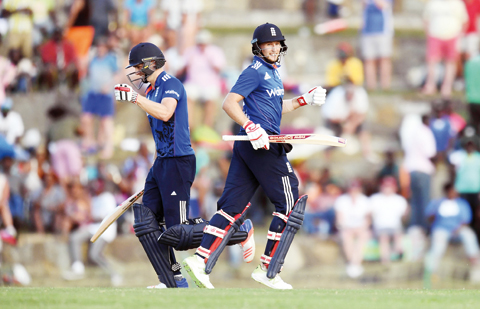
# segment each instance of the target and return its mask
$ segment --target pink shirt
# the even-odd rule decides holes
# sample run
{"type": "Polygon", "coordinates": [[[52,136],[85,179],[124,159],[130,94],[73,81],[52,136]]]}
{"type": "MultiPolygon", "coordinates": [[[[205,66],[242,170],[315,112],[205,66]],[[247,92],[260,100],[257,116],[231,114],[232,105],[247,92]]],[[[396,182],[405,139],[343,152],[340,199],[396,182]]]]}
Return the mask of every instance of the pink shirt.
{"type": "Polygon", "coordinates": [[[202,53],[198,46],[194,46],[186,50],[184,54],[185,61],[187,68],[187,76],[186,83],[192,83],[198,86],[205,87],[209,87],[213,86],[217,87],[221,86],[220,70],[222,70],[225,65],[226,61],[223,51],[219,47],[211,45],[207,45],[202,53]]]}

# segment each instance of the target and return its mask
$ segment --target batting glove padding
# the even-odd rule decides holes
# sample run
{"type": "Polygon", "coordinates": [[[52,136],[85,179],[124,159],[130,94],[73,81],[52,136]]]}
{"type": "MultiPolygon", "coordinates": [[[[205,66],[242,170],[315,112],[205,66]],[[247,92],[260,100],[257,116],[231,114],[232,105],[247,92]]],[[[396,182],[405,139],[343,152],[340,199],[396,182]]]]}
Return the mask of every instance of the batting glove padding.
{"type": "Polygon", "coordinates": [[[298,103],[302,106],[306,105],[319,106],[323,105],[325,103],[326,95],[326,90],[319,86],[311,89],[308,92],[297,98],[298,103]]]}
{"type": "Polygon", "coordinates": [[[138,93],[134,91],[132,87],[127,84],[116,84],[114,90],[115,98],[117,101],[130,102],[136,104],[137,100],[138,93]]]}
{"type": "Polygon", "coordinates": [[[243,125],[243,126],[249,138],[252,145],[255,150],[262,148],[269,150],[269,140],[268,135],[265,130],[261,128],[260,124],[256,124],[249,120],[243,125]]]}

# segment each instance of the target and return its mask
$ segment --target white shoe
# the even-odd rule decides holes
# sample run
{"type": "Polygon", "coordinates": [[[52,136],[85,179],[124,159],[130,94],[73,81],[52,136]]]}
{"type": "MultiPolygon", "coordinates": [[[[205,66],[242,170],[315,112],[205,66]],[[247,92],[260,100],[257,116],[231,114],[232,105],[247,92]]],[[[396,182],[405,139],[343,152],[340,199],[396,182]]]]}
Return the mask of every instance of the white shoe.
{"type": "Polygon", "coordinates": [[[80,261],[75,261],[72,265],[70,270],[63,272],[62,277],[66,280],[71,281],[83,279],[85,275],[85,268],[84,264],[80,261]]]}
{"type": "Polygon", "coordinates": [[[123,281],[123,280],[122,276],[121,276],[117,274],[116,275],[112,275],[111,278],[111,282],[112,286],[117,287],[122,285],[123,281]]]}
{"type": "Polygon", "coordinates": [[[287,283],[282,280],[279,274],[276,275],[273,279],[269,279],[267,276],[267,269],[262,265],[264,264],[260,264],[253,272],[251,276],[254,280],[271,288],[276,289],[286,290],[287,289],[294,289],[291,285],[287,283]]]}
{"type": "Polygon", "coordinates": [[[214,286],[210,282],[209,275],[205,273],[205,263],[203,259],[196,255],[186,258],[182,263],[185,269],[190,276],[194,282],[199,288],[203,288],[214,289],[214,286]]]}
{"type": "Polygon", "coordinates": [[[160,283],[157,285],[147,286],[147,289],[165,289],[167,288],[165,284],[161,283],[160,283]]]}
{"type": "Polygon", "coordinates": [[[363,274],[364,270],[362,266],[360,265],[355,265],[349,264],[351,265],[348,265],[346,270],[347,274],[350,278],[357,278],[361,276],[363,274]]]}
{"type": "Polygon", "coordinates": [[[255,251],[254,230],[253,225],[250,219],[248,219],[240,226],[240,230],[248,232],[248,236],[246,240],[244,242],[240,243],[240,245],[243,251],[243,260],[247,263],[249,263],[253,261],[255,255],[255,251]]]}

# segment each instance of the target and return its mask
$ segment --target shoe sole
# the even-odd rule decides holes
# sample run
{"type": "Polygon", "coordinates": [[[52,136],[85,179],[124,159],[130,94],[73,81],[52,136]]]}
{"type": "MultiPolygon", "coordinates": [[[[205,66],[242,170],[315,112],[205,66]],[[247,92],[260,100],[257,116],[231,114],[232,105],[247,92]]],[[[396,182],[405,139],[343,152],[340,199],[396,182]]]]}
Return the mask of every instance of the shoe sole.
{"type": "Polygon", "coordinates": [[[183,263],[182,263],[184,268],[187,272],[191,278],[197,286],[197,287],[202,288],[206,288],[206,287],[195,275],[191,268],[187,262],[188,261],[183,261],[183,263]]]}

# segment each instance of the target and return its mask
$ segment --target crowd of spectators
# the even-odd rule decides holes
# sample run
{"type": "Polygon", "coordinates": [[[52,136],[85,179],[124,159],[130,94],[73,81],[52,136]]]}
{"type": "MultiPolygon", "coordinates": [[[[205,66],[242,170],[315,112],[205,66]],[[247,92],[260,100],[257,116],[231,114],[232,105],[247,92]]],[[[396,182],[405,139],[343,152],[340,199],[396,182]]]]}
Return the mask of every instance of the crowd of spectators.
{"type": "MultiPolygon", "coordinates": [[[[0,62],[0,206],[2,218],[2,241],[6,243],[23,232],[50,233],[69,244],[71,266],[61,274],[66,281],[84,278],[86,258],[82,254],[81,245],[87,242],[105,214],[142,186],[153,159],[147,142],[139,141],[134,156],[115,161],[114,131],[116,104],[112,95],[112,84],[125,81],[123,68],[127,57],[125,51],[138,42],[150,41],[160,45],[167,59],[165,70],[183,81],[187,90],[192,141],[197,157],[196,179],[192,187],[190,216],[209,219],[216,210],[216,201],[222,193],[231,154],[228,145],[197,139],[196,130],[215,130],[216,113],[228,86],[223,74],[227,64],[223,49],[214,44],[213,34],[201,28],[202,1],[133,0],[13,1],[2,1],[1,20],[10,26],[1,35],[0,62]],[[51,91],[78,95],[81,111],[76,111],[59,99],[47,111],[49,123],[45,136],[26,127],[11,98],[12,93],[37,92],[51,91]]],[[[364,0],[358,57],[352,42],[341,42],[336,48],[336,57],[326,65],[325,87],[329,92],[318,124],[350,141],[360,140],[362,160],[379,171],[374,178],[357,177],[333,179],[328,167],[308,169],[304,160],[294,161],[294,168],[301,181],[301,191],[309,195],[303,233],[322,239],[339,241],[346,263],[346,274],[353,278],[362,276],[365,249],[369,240],[376,239],[379,249],[378,261],[386,265],[407,255],[411,260],[424,261],[427,280],[436,271],[449,239],[458,237],[464,242],[468,258],[473,269],[479,257],[478,242],[480,235],[480,158],[478,133],[480,129],[480,97],[476,85],[479,76],[478,35],[475,22],[480,8],[478,0],[429,0],[425,8],[426,36],[428,70],[422,92],[431,104],[431,112],[423,115],[406,115],[399,131],[401,150],[386,150],[383,165],[372,149],[368,127],[369,96],[372,91],[392,89],[393,17],[391,0],[364,0]],[[461,58],[455,44],[462,37],[465,67],[462,71],[470,115],[465,118],[457,113],[452,91],[461,58]],[[439,200],[433,198],[431,187],[439,165],[449,169],[445,197],[439,200]],[[439,84],[435,69],[442,60],[446,60],[444,76],[439,84]],[[448,2],[453,6],[447,23],[439,7],[448,2]]],[[[90,248],[88,258],[107,272],[113,285],[122,284],[121,275],[103,255],[104,247],[114,240],[118,233],[131,233],[132,214],[128,212],[90,248]]],[[[272,208],[260,190],[254,198],[255,211],[249,212],[255,225],[262,225],[272,208]]],[[[340,1],[329,1],[329,14],[338,18],[340,1]]],[[[336,149],[325,149],[327,167],[336,149]]],[[[295,91],[296,85],[285,87],[287,91],[295,91]]],[[[305,6],[313,6],[313,1],[305,1],[305,6]]]]}

